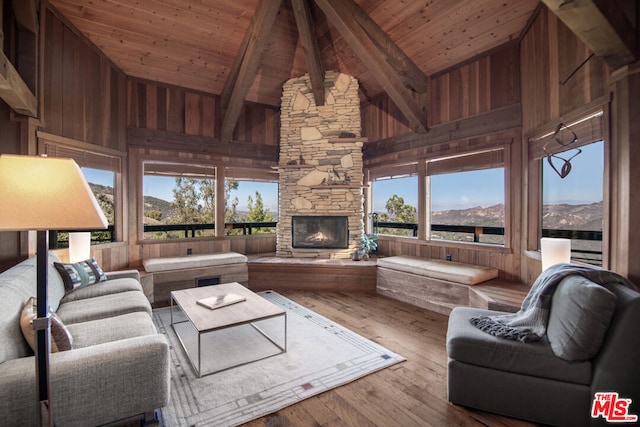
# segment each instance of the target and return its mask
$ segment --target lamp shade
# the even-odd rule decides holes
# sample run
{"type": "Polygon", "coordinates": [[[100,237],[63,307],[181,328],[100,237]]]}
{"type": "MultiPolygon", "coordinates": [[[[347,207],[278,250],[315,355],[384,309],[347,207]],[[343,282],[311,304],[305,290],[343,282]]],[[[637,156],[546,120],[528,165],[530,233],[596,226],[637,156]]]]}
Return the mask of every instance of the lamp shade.
{"type": "Polygon", "coordinates": [[[553,265],[560,263],[569,263],[571,258],[571,240],[564,238],[541,238],[541,249],[542,269],[543,271],[553,265]]]}
{"type": "Polygon", "coordinates": [[[2,154],[0,158],[0,231],[7,231],[65,229],[90,229],[107,228],[108,222],[76,162],[70,159],[12,155],[2,154]]]}

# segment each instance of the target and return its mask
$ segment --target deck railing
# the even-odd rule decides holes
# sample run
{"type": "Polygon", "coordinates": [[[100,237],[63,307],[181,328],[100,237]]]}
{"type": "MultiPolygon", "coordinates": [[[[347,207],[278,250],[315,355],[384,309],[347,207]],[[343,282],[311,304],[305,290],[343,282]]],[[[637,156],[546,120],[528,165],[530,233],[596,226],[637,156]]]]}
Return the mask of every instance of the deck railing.
{"type": "MultiPolygon", "coordinates": [[[[144,233],[155,232],[164,232],[177,231],[184,235],[185,238],[196,237],[196,231],[215,230],[215,223],[211,223],[207,224],[158,224],[154,225],[144,224],[144,233]]],[[[273,221],[274,222],[243,222],[225,223],[225,229],[242,229],[242,235],[252,235],[255,230],[266,228],[274,228],[277,226],[277,222],[273,221]]]]}
{"type": "MultiPolygon", "coordinates": [[[[602,251],[600,250],[579,247],[581,242],[587,245],[591,242],[602,242],[602,231],[594,230],[552,229],[542,229],[542,237],[567,238],[578,244],[572,245],[572,259],[594,264],[601,264],[602,260],[602,251]]],[[[481,242],[483,236],[504,236],[504,227],[486,226],[474,226],[439,224],[431,224],[431,232],[444,232],[464,234],[468,235],[475,242],[481,242]]],[[[374,233],[382,229],[388,229],[409,230],[412,236],[417,238],[418,232],[418,224],[414,223],[374,222],[374,233]]],[[[483,243],[492,243],[486,241],[483,243]]]]}
{"type": "MultiPolygon", "coordinates": [[[[572,248],[572,259],[598,264],[602,262],[602,251],[594,248],[579,247],[591,244],[595,246],[602,241],[602,231],[594,230],[548,229],[542,229],[542,237],[568,238],[577,243],[572,248]]],[[[482,236],[504,236],[504,228],[493,226],[479,226],[436,224],[431,224],[431,232],[444,232],[466,234],[474,242],[482,242],[482,236]]],[[[197,231],[214,230],[216,224],[160,224],[154,225],[144,224],[144,233],[159,232],[169,232],[176,231],[188,238],[195,238],[197,231]]],[[[242,229],[242,235],[253,235],[255,230],[266,228],[274,228],[278,225],[274,222],[238,222],[225,224],[225,229],[242,229]]],[[[418,233],[418,223],[374,222],[374,232],[378,233],[380,230],[387,229],[406,230],[410,236],[417,237],[418,233]]],[[[106,230],[92,230],[92,244],[106,243],[115,241],[115,233],[114,226],[110,225],[106,230]]],[[[51,248],[68,248],[68,234],[52,231],[50,236],[51,248]]],[[[489,240],[482,243],[491,243],[489,240]]]]}
{"type": "Polygon", "coordinates": [[[109,225],[106,229],[88,230],[71,230],[59,231],[53,230],[49,231],[49,249],[69,248],[68,233],[73,232],[91,232],[91,245],[115,242],[115,225],[109,225]]]}

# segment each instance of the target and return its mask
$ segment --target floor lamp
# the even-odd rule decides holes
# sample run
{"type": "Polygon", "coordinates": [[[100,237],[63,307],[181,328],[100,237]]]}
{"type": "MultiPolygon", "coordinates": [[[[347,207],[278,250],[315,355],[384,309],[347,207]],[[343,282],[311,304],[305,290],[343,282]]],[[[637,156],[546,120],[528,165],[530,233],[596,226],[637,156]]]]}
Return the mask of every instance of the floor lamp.
{"type": "Polygon", "coordinates": [[[106,228],[108,223],[78,165],[72,159],[51,158],[32,156],[4,155],[0,156],[0,231],[37,231],[37,317],[34,321],[35,339],[38,415],[42,425],[53,426],[53,413],[50,397],[49,364],[50,340],[50,319],[47,301],[48,259],[47,231],[68,229],[79,230],[106,228]]]}

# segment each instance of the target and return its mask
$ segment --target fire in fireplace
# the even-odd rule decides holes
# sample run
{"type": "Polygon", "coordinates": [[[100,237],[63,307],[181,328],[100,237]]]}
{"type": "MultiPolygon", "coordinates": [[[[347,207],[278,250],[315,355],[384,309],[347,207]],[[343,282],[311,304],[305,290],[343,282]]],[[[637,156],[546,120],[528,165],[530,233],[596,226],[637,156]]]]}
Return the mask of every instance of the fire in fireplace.
{"type": "Polygon", "coordinates": [[[348,216],[292,216],[292,244],[293,248],[334,249],[344,249],[348,248],[348,216]]]}

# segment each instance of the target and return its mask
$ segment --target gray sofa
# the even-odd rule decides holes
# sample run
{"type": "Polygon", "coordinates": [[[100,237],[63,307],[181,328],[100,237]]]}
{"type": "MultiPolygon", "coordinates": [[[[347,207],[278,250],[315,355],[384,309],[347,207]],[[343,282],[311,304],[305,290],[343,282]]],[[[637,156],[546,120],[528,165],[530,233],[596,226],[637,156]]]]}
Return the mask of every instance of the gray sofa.
{"type": "MultiPolygon", "coordinates": [[[[499,313],[479,309],[460,307],[453,310],[450,316],[447,337],[447,351],[450,358],[448,369],[448,398],[452,403],[548,425],[565,426],[609,425],[603,416],[607,411],[601,407],[599,416],[592,418],[591,413],[595,392],[617,392],[620,398],[631,399],[628,414],[640,415],[640,293],[618,283],[608,283],[603,286],[616,296],[611,300],[610,321],[596,309],[587,308],[579,315],[599,321],[580,332],[579,326],[573,336],[570,332],[561,342],[549,338],[553,328],[570,326],[569,332],[583,320],[571,309],[566,308],[567,304],[584,303],[580,299],[585,293],[576,288],[568,292],[558,287],[552,297],[546,335],[539,341],[526,343],[499,338],[479,330],[468,320],[472,317],[499,313]],[[597,335],[597,330],[602,330],[602,340],[583,354],[577,354],[572,357],[558,357],[557,353],[563,354],[557,345],[574,344],[582,338],[590,339],[597,335]]],[[[596,303],[602,303],[602,298],[595,298],[596,303]]]]}
{"type": "MultiPolygon", "coordinates": [[[[151,306],[144,294],[136,270],[106,273],[107,280],[69,291],[65,290],[63,279],[52,263],[60,261],[54,253],[49,253],[49,271],[48,304],[71,334],[73,345],[71,350],[51,353],[50,360],[51,400],[55,422],[58,426],[95,426],[141,414],[153,414],[154,409],[162,407],[168,403],[170,382],[169,363],[169,347],[165,337],[157,332],[152,320],[151,306]]],[[[20,319],[25,302],[36,293],[36,257],[24,261],[0,274],[0,425],[37,425],[37,403],[34,355],[21,330],[20,319]]]]}

